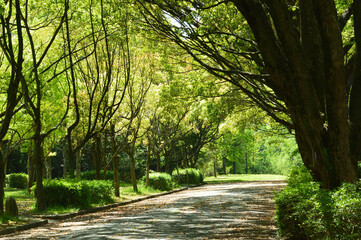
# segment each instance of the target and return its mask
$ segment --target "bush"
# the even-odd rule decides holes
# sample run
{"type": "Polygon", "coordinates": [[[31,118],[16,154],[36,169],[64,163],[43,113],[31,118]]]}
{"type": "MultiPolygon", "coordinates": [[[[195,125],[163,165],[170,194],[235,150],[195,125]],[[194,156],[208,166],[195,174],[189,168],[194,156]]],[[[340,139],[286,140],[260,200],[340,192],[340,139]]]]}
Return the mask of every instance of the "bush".
{"type": "Polygon", "coordinates": [[[358,239],[361,234],[361,200],[361,183],[351,184],[344,184],[336,190],[330,191],[320,188],[320,184],[310,181],[308,176],[304,170],[299,169],[292,172],[296,172],[299,174],[291,174],[289,181],[291,183],[284,189],[276,195],[276,202],[277,206],[276,217],[279,228],[279,232],[282,237],[289,239],[358,239]]]}
{"type": "MultiPolygon", "coordinates": [[[[154,172],[156,173],[150,173],[149,176],[149,186],[162,191],[168,191],[172,189],[174,185],[174,183],[172,180],[172,178],[170,174],[164,173],[154,172]]],[[[142,179],[143,183],[144,182],[146,181],[146,177],[144,176],[142,179]]]]}
{"type": "Polygon", "coordinates": [[[114,202],[113,197],[113,187],[111,181],[97,180],[84,181],[76,180],[71,180],[44,180],[43,184],[44,188],[44,195],[46,204],[50,207],[54,206],[71,207],[87,208],[94,204],[104,204],[114,202]]]}
{"type": "Polygon", "coordinates": [[[26,189],[27,188],[28,180],[28,175],[24,173],[12,173],[14,174],[10,174],[6,177],[8,178],[9,187],[14,188],[22,189],[26,189]]]}
{"type": "Polygon", "coordinates": [[[174,170],[172,174],[173,179],[179,183],[180,184],[196,184],[203,183],[204,177],[204,175],[202,171],[198,169],[191,168],[188,168],[184,169],[179,169],[179,176],[177,170],[174,170]]]}
{"type": "Polygon", "coordinates": [[[334,222],[334,229],[336,230],[334,234],[337,239],[360,239],[361,233],[361,214],[360,216],[361,208],[361,182],[357,182],[356,184],[351,184],[347,183],[343,184],[340,188],[333,192],[332,198],[334,202],[334,216],[333,214],[334,222]]]}
{"type": "Polygon", "coordinates": [[[312,177],[310,173],[307,168],[303,165],[299,166],[298,166],[292,169],[288,180],[288,186],[291,187],[295,187],[301,184],[305,183],[309,183],[313,181],[312,177]]]}

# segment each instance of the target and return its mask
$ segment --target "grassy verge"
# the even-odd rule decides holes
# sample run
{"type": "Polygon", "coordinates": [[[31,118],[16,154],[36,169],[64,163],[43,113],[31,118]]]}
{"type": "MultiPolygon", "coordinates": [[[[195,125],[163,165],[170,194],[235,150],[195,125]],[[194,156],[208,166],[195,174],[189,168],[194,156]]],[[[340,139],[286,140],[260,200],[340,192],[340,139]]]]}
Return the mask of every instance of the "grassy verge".
{"type": "MultiPolygon", "coordinates": [[[[20,218],[26,217],[30,217],[35,214],[62,214],[74,212],[81,210],[78,208],[54,207],[48,208],[46,212],[42,212],[40,213],[35,210],[35,205],[36,201],[35,197],[27,192],[27,190],[5,189],[5,194],[4,203],[7,198],[12,197],[16,200],[19,211],[20,218]]],[[[127,183],[121,182],[120,187],[120,197],[114,198],[115,202],[121,202],[134,199],[139,197],[144,196],[150,195],[163,192],[163,191],[153,189],[149,187],[147,188],[142,184],[138,184],[138,192],[134,192],[131,184],[127,183]]],[[[14,221],[21,221],[21,219],[14,219],[14,221]]],[[[98,205],[94,205],[93,207],[100,206],[98,205]]],[[[1,227],[4,225],[2,223],[1,227]]]]}
{"type": "Polygon", "coordinates": [[[221,183],[234,182],[253,181],[264,181],[287,180],[287,176],[280,175],[262,174],[231,174],[227,175],[220,175],[216,177],[206,177],[204,181],[207,183],[221,183]]]}

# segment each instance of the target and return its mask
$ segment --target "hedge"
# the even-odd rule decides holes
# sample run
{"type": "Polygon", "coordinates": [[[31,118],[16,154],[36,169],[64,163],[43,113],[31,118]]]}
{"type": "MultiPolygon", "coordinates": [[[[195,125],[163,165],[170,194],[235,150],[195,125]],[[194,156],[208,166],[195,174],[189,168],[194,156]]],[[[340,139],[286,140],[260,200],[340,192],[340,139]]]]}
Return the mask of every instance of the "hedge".
{"type": "Polygon", "coordinates": [[[172,174],[173,179],[180,184],[196,184],[203,183],[204,177],[203,171],[198,169],[190,168],[186,168],[184,169],[179,169],[179,175],[177,171],[178,170],[174,170],[172,174]]]}
{"type": "MultiPolygon", "coordinates": [[[[43,184],[44,190],[44,195],[46,204],[50,207],[55,206],[70,207],[89,208],[93,204],[105,204],[114,202],[113,195],[113,186],[111,181],[97,180],[90,180],[86,181],[82,180],[68,180],[44,180],[43,184]]],[[[33,192],[36,192],[35,188],[33,192]]]]}
{"type": "Polygon", "coordinates": [[[345,183],[337,189],[330,191],[321,188],[319,183],[314,182],[310,180],[310,175],[305,173],[304,167],[293,172],[290,177],[288,186],[275,196],[276,204],[277,204],[276,217],[280,235],[286,239],[304,240],[311,239],[359,239],[361,235],[361,198],[361,181],[354,184],[345,183]]]}
{"type": "MultiPolygon", "coordinates": [[[[175,185],[174,181],[172,179],[171,175],[164,173],[154,172],[156,173],[150,173],[149,176],[149,186],[155,189],[157,189],[163,191],[167,191],[172,190],[174,185],[175,185]]],[[[146,177],[144,176],[142,179],[143,183],[144,182],[146,181],[146,177]]]]}
{"type": "Polygon", "coordinates": [[[9,187],[14,188],[22,189],[26,189],[28,184],[28,175],[24,173],[13,173],[8,175],[7,174],[7,179],[9,186],[9,187]]]}

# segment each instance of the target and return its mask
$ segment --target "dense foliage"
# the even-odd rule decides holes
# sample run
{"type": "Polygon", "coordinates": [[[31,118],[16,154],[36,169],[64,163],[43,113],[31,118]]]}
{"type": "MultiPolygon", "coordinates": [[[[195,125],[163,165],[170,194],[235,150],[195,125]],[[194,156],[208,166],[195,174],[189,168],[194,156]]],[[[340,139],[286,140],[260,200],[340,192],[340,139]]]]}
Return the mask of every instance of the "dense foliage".
{"type": "Polygon", "coordinates": [[[360,214],[361,208],[361,181],[354,184],[346,183],[336,189],[331,191],[320,188],[320,184],[312,181],[312,179],[306,168],[302,166],[292,172],[289,181],[289,185],[276,196],[277,212],[277,222],[279,227],[279,231],[282,236],[288,239],[359,239],[361,232],[361,218],[360,214]]]}
{"type": "Polygon", "coordinates": [[[77,179],[72,180],[66,179],[68,180],[44,180],[44,195],[46,202],[50,207],[53,206],[71,207],[86,208],[90,207],[94,204],[98,204],[102,203],[104,204],[113,202],[113,185],[111,181],[97,180],[83,181],[75,180],[77,179]]]}
{"type": "MultiPolygon", "coordinates": [[[[149,186],[155,189],[161,190],[163,191],[167,191],[171,190],[174,186],[176,184],[172,181],[172,177],[169,174],[165,173],[150,173],[149,176],[149,186]]],[[[142,180],[145,182],[145,176],[142,180]]]]}
{"type": "Polygon", "coordinates": [[[177,182],[180,184],[196,184],[203,183],[204,175],[202,170],[191,168],[186,168],[184,169],[174,170],[172,174],[172,178],[177,182]]]}
{"type": "Polygon", "coordinates": [[[28,180],[28,175],[24,173],[13,173],[8,175],[7,176],[7,180],[10,188],[26,189],[27,188],[28,180]]]}

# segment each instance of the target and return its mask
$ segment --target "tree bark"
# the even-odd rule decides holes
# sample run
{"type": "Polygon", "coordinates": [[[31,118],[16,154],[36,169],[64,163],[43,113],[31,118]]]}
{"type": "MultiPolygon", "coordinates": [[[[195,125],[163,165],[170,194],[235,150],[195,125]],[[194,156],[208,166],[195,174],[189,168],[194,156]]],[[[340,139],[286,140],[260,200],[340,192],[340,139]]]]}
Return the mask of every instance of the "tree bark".
{"type": "Polygon", "coordinates": [[[214,159],[213,164],[213,169],[214,177],[217,177],[217,165],[216,167],[217,163],[216,165],[216,159],[214,159]]]}
{"type": "Polygon", "coordinates": [[[81,163],[82,151],[80,150],[79,149],[76,153],[76,177],[80,179],[81,177],[81,163]]]}
{"type": "Polygon", "coordinates": [[[283,100],[289,112],[295,132],[297,141],[303,161],[316,180],[321,181],[324,188],[333,188],[338,186],[343,182],[355,182],[357,178],[355,160],[351,160],[350,149],[350,139],[347,110],[346,78],[344,62],[344,54],[341,35],[335,6],[333,0],[307,1],[301,1],[299,6],[301,15],[301,42],[298,38],[288,14],[288,10],[285,2],[279,0],[271,1],[248,1],[235,1],[235,5],[247,20],[254,34],[265,63],[265,69],[270,75],[268,84],[272,87],[278,97],[283,100]],[[267,11],[264,5],[268,7],[267,11]]]}
{"type": "Polygon", "coordinates": [[[138,192],[138,189],[136,180],[135,165],[135,161],[134,156],[135,155],[131,154],[129,156],[131,164],[131,170],[130,168],[131,174],[131,178],[133,187],[133,191],[136,192],[138,192]]]}
{"type": "Polygon", "coordinates": [[[147,149],[147,153],[146,168],[146,187],[150,186],[149,185],[149,180],[150,164],[151,148],[150,144],[149,144],[147,149]]]}
{"type": "Polygon", "coordinates": [[[34,180],[34,176],[35,170],[34,166],[33,153],[33,142],[31,139],[30,142],[28,152],[28,161],[27,165],[28,167],[28,191],[30,194],[31,190],[32,185],[33,187],[34,180]]]}
{"type": "Polygon", "coordinates": [[[161,172],[161,159],[160,154],[157,150],[156,154],[157,164],[157,170],[155,171],[160,172],[161,172]]]}
{"type": "Polygon", "coordinates": [[[34,134],[36,134],[34,138],[34,158],[36,165],[36,197],[37,199],[36,206],[39,211],[43,211],[46,210],[46,204],[43,191],[43,171],[44,167],[43,158],[42,143],[42,139],[39,133],[39,131],[38,131],[34,134]]]}
{"type": "Polygon", "coordinates": [[[96,180],[100,180],[101,161],[101,140],[99,136],[97,134],[94,140],[96,140],[95,141],[93,145],[93,150],[94,162],[95,174],[95,178],[96,180]]]}
{"type": "Polygon", "coordinates": [[[62,150],[63,148],[63,177],[65,180],[68,176],[68,168],[69,156],[68,151],[67,142],[68,141],[64,140],[64,144],[62,150]]]}
{"type": "Polygon", "coordinates": [[[2,148],[3,143],[1,140],[0,145],[0,215],[2,216],[4,213],[4,198],[5,192],[4,194],[5,182],[6,175],[5,164],[5,160],[3,155],[2,152],[1,148],[2,148]]]}
{"type": "MultiPolygon", "coordinates": [[[[246,168],[245,169],[246,174],[248,174],[248,155],[247,155],[247,152],[245,153],[246,168]]],[[[246,150],[247,151],[247,150],[246,150]]]]}

